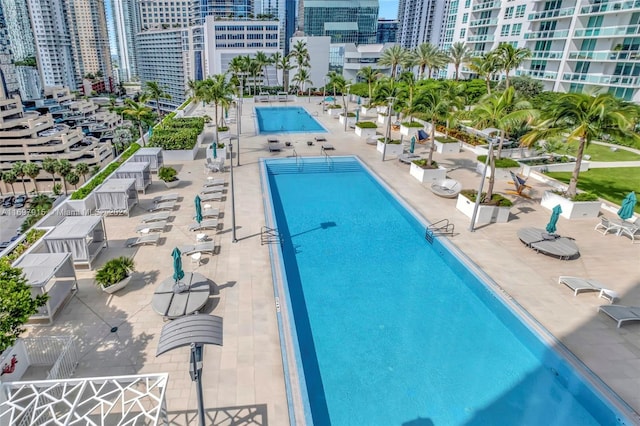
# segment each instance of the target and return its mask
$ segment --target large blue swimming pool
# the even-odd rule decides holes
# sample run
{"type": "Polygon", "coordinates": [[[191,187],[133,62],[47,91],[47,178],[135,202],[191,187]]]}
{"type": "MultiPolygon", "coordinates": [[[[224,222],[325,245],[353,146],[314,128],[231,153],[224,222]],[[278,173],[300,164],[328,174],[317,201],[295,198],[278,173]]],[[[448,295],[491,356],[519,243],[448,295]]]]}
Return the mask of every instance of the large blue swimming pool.
{"type": "Polygon", "coordinates": [[[626,407],[611,391],[514,304],[491,290],[496,285],[447,242],[436,239],[432,245],[424,239],[425,223],[408,210],[354,157],[338,157],[327,163],[325,159],[267,160],[261,163],[266,192],[271,194],[264,207],[283,237],[282,246],[272,246],[275,276],[283,275],[278,301],[292,321],[281,324],[281,332],[294,343],[295,353],[284,353],[301,377],[293,385],[301,385],[308,425],[423,425],[566,425],[629,424],[616,407],[626,407]]]}
{"type": "Polygon", "coordinates": [[[255,107],[256,115],[258,133],[263,134],[290,133],[323,133],[327,130],[302,107],[255,107]]]}

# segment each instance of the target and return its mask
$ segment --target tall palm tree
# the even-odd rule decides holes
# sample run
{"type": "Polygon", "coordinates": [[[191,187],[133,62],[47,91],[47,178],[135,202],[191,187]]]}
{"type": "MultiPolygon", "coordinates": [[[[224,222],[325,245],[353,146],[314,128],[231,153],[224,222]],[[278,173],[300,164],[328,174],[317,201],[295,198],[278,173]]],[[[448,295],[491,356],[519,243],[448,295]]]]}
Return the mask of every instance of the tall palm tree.
{"type": "Polygon", "coordinates": [[[278,70],[282,69],[281,66],[281,62],[283,55],[279,52],[275,52],[270,56],[270,60],[276,69],[276,84],[279,84],[278,71],[278,70]]]}
{"type": "Polygon", "coordinates": [[[334,105],[336,104],[336,100],[337,92],[340,91],[342,92],[346,86],[346,81],[343,76],[335,71],[331,71],[327,74],[328,80],[328,86],[332,87],[333,91],[334,105]]]}
{"type": "Polygon", "coordinates": [[[408,98],[406,104],[406,106],[409,108],[405,110],[405,113],[409,114],[410,120],[411,121],[413,120],[412,113],[411,115],[412,110],[411,106],[413,105],[414,94],[416,83],[416,81],[414,73],[410,71],[403,71],[399,77],[399,81],[405,85],[408,94],[408,98]]]}
{"type": "Polygon", "coordinates": [[[56,163],[56,167],[55,169],[56,173],[61,177],[64,187],[65,196],[67,194],[67,181],[66,179],[68,174],[72,171],[73,167],[69,160],[65,159],[58,159],[56,163]]]}
{"type": "Polygon", "coordinates": [[[516,48],[509,43],[501,43],[496,49],[496,53],[498,56],[500,64],[500,68],[505,71],[506,77],[506,88],[509,88],[509,75],[510,71],[516,69],[527,59],[531,56],[531,51],[527,48],[516,48]]]}
{"type": "Polygon", "coordinates": [[[2,180],[7,183],[11,186],[13,195],[15,196],[15,189],[13,185],[17,180],[17,176],[15,174],[12,170],[10,170],[2,173],[2,180]]]}
{"type": "Polygon", "coordinates": [[[158,83],[154,81],[147,81],[145,84],[145,88],[144,90],[150,99],[154,99],[156,103],[156,110],[158,117],[161,117],[161,112],[159,106],[160,98],[164,99],[171,100],[171,95],[165,91],[165,88],[158,83]]]}
{"type": "Polygon", "coordinates": [[[89,166],[85,163],[77,163],[75,167],[75,171],[80,175],[82,176],[83,180],[83,182],[86,182],[86,175],[89,174],[89,166]]]}
{"type": "Polygon", "coordinates": [[[424,78],[425,70],[427,70],[427,78],[431,78],[431,71],[435,68],[441,69],[446,64],[448,60],[445,53],[441,51],[434,45],[430,43],[424,43],[420,45],[412,52],[415,59],[415,63],[418,67],[419,73],[419,79],[424,78]]]}
{"type": "Polygon", "coordinates": [[[431,167],[433,160],[433,153],[435,150],[435,133],[436,123],[446,118],[449,113],[451,106],[451,100],[436,86],[428,86],[419,91],[416,97],[414,109],[423,113],[430,118],[430,140],[431,140],[428,159],[427,160],[427,167],[431,167]]]}
{"type": "Polygon", "coordinates": [[[206,92],[208,101],[214,103],[215,123],[216,123],[215,138],[217,143],[219,140],[219,122],[218,107],[226,108],[232,103],[232,95],[235,91],[235,87],[227,79],[225,74],[218,74],[212,76],[206,80],[206,92]]]}
{"type": "Polygon", "coordinates": [[[131,99],[125,99],[126,109],[124,110],[124,114],[130,117],[133,121],[137,123],[139,132],[139,136],[142,140],[143,146],[146,146],[143,133],[142,122],[147,120],[153,117],[152,110],[144,104],[144,100],[137,102],[131,99]]]}
{"type": "Polygon", "coordinates": [[[41,169],[41,168],[37,163],[29,162],[30,163],[26,163],[23,169],[26,174],[32,181],[36,194],[38,194],[38,191],[36,179],[40,173],[41,169]]]}
{"type": "Polygon", "coordinates": [[[490,144],[490,149],[488,153],[491,171],[487,193],[487,200],[491,200],[495,179],[495,157],[500,158],[503,143],[507,132],[511,129],[526,122],[532,122],[537,115],[537,111],[532,108],[529,102],[518,99],[514,88],[510,88],[501,93],[488,94],[483,97],[474,108],[472,112],[473,116],[473,124],[484,128],[491,127],[500,130],[499,137],[497,156],[493,156],[493,144],[490,144]]]}
{"type": "Polygon", "coordinates": [[[271,60],[265,53],[261,51],[257,51],[254,60],[256,61],[256,65],[260,67],[264,76],[267,80],[267,86],[270,86],[270,83],[267,71],[267,66],[271,64],[271,60]]]}
{"type": "Polygon", "coordinates": [[[70,171],[65,177],[65,181],[74,186],[75,189],[77,189],[77,183],[78,185],[80,179],[78,175],[78,174],[73,171],[70,171]]]}
{"type": "Polygon", "coordinates": [[[22,183],[25,196],[27,193],[26,186],[24,180],[24,178],[26,174],[24,170],[25,163],[21,161],[19,161],[12,164],[12,170],[16,177],[20,179],[22,183]]]}
{"type": "Polygon", "coordinates": [[[357,76],[361,78],[366,82],[368,86],[369,101],[370,103],[373,96],[372,91],[372,86],[375,82],[381,75],[378,71],[369,66],[367,66],[362,68],[358,71],[357,76]]]}
{"type": "Polygon", "coordinates": [[[47,157],[43,159],[42,163],[42,167],[45,172],[49,173],[52,177],[53,184],[55,185],[56,181],[55,176],[55,169],[57,161],[56,159],[49,157],[47,157]]]}
{"type": "Polygon", "coordinates": [[[463,110],[466,104],[466,84],[449,80],[443,80],[439,85],[441,93],[449,100],[449,110],[446,116],[445,136],[448,136],[448,131],[452,121],[455,122],[457,113],[463,110]]]}
{"type": "Polygon", "coordinates": [[[485,80],[487,90],[487,94],[491,94],[491,87],[490,83],[493,76],[500,68],[499,58],[494,50],[477,57],[472,57],[469,67],[472,71],[485,80]]]}
{"type": "Polygon", "coordinates": [[[309,66],[310,56],[308,51],[306,42],[301,40],[297,40],[290,52],[289,56],[295,60],[298,68],[305,68],[309,66]]]}
{"type": "Polygon", "coordinates": [[[523,145],[529,146],[538,141],[560,135],[569,142],[574,141],[578,142],[575,165],[566,194],[569,198],[576,195],[578,179],[585,148],[594,140],[600,138],[604,135],[610,135],[617,138],[640,142],[640,136],[634,132],[634,122],[640,114],[640,108],[636,105],[622,101],[607,93],[595,96],[583,93],[570,93],[561,96],[541,113],[540,122],[528,133],[521,138],[523,145]]]}
{"type": "Polygon", "coordinates": [[[395,79],[398,71],[398,67],[402,64],[406,62],[410,52],[398,45],[394,45],[384,50],[378,62],[378,64],[391,67],[391,77],[395,79]]]}
{"type": "Polygon", "coordinates": [[[297,72],[294,76],[292,81],[297,85],[299,91],[304,92],[305,88],[305,84],[307,83],[311,84],[312,82],[310,78],[310,75],[308,70],[304,68],[298,68],[297,72]]]}
{"type": "Polygon", "coordinates": [[[289,71],[293,69],[290,60],[290,56],[284,55],[276,65],[277,68],[282,70],[282,81],[283,91],[288,92],[289,78],[289,71]]]}
{"type": "Polygon", "coordinates": [[[471,57],[471,50],[462,42],[453,43],[449,51],[449,61],[454,65],[455,71],[455,80],[458,81],[459,79],[459,69],[462,64],[468,62],[471,57]]]}
{"type": "Polygon", "coordinates": [[[204,106],[203,95],[202,91],[203,87],[202,80],[189,80],[187,86],[187,95],[191,97],[195,103],[203,101],[203,108],[204,106]]]}

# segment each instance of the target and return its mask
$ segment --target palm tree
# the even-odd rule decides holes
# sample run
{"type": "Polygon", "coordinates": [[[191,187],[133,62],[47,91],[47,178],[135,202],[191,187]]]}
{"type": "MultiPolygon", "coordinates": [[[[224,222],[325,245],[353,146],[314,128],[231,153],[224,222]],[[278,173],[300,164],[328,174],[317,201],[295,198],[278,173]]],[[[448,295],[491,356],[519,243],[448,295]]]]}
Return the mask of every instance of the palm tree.
{"type": "Polygon", "coordinates": [[[337,91],[344,91],[346,85],[346,81],[343,76],[335,71],[330,71],[327,75],[328,79],[328,85],[333,88],[334,106],[336,103],[336,97],[337,91]]]}
{"type": "Polygon", "coordinates": [[[21,161],[19,161],[12,164],[12,170],[16,177],[20,179],[22,183],[25,196],[26,194],[27,196],[26,184],[25,186],[24,178],[26,174],[24,170],[25,163],[21,161]]]}
{"type": "Polygon", "coordinates": [[[312,82],[310,79],[310,75],[308,70],[304,68],[298,68],[297,72],[294,76],[292,81],[297,84],[297,86],[299,91],[304,92],[305,87],[304,87],[306,83],[307,83],[311,84],[312,82]]]}
{"type": "Polygon", "coordinates": [[[86,175],[89,174],[89,166],[85,163],[79,163],[75,165],[75,172],[82,176],[83,180],[83,182],[86,182],[86,175]]]}
{"type": "Polygon", "coordinates": [[[290,62],[290,56],[284,54],[280,60],[280,61],[276,63],[276,68],[282,70],[282,81],[283,91],[288,92],[289,78],[289,72],[293,67],[290,62]]]}
{"type": "Polygon", "coordinates": [[[80,178],[76,172],[70,171],[65,177],[65,181],[74,186],[75,189],[77,189],[77,185],[79,182],[80,178]]]}
{"type": "Polygon", "coordinates": [[[462,42],[453,43],[449,51],[449,58],[450,62],[454,65],[455,71],[455,80],[458,81],[459,79],[459,69],[462,64],[468,62],[470,58],[471,50],[462,42]]]}
{"type": "Polygon", "coordinates": [[[212,76],[206,80],[206,98],[209,102],[213,102],[215,107],[214,109],[216,128],[215,139],[217,143],[219,140],[219,133],[218,135],[219,124],[218,107],[226,108],[232,103],[232,95],[234,92],[234,87],[226,78],[226,74],[218,74],[212,76]]]}
{"type": "Polygon", "coordinates": [[[531,51],[527,48],[516,48],[509,43],[501,43],[496,49],[496,54],[498,55],[501,69],[505,71],[506,77],[506,88],[509,88],[509,74],[511,70],[516,69],[528,58],[531,56],[531,51]]]}
{"type": "Polygon", "coordinates": [[[547,139],[556,136],[561,136],[569,142],[574,141],[578,142],[575,165],[566,194],[569,198],[576,196],[578,179],[585,148],[594,140],[606,135],[610,135],[617,138],[640,142],[640,136],[634,132],[634,121],[639,116],[640,108],[636,105],[622,101],[607,93],[595,96],[583,93],[570,93],[561,96],[546,109],[541,114],[540,122],[528,133],[521,138],[523,145],[530,146],[539,140],[547,139]]]}
{"type": "Polygon", "coordinates": [[[415,76],[413,72],[409,71],[403,71],[399,77],[399,81],[405,85],[407,89],[408,97],[406,103],[406,107],[404,112],[409,115],[411,121],[413,120],[412,113],[414,112],[412,108],[413,104],[414,96],[414,92],[416,84],[415,76]]]}
{"type": "Polygon", "coordinates": [[[451,100],[436,86],[429,86],[418,92],[416,97],[414,109],[423,113],[430,118],[430,140],[431,140],[428,159],[427,160],[427,167],[431,167],[433,160],[433,153],[435,150],[435,134],[436,122],[440,121],[446,118],[449,113],[451,105],[451,100]]]}
{"type": "Polygon", "coordinates": [[[394,45],[384,50],[378,62],[378,64],[391,67],[391,77],[395,80],[398,70],[398,66],[406,62],[410,52],[398,45],[394,45]]]}
{"type": "Polygon", "coordinates": [[[203,93],[203,87],[202,80],[189,80],[188,83],[187,95],[191,97],[196,103],[202,101],[204,108],[203,93]]]}
{"type": "MultiPolygon", "coordinates": [[[[500,158],[502,147],[506,133],[516,126],[526,122],[531,122],[537,115],[537,111],[533,110],[529,102],[518,99],[514,88],[510,88],[501,93],[488,94],[481,98],[479,102],[472,111],[473,117],[473,125],[485,128],[492,127],[500,130],[497,157],[500,158]]],[[[495,178],[495,158],[493,154],[493,143],[491,143],[488,155],[490,164],[491,174],[487,191],[487,200],[491,200],[495,178]]]]}
{"type": "Polygon", "coordinates": [[[298,68],[305,68],[309,66],[310,56],[307,47],[306,42],[301,40],[297,40],[289,54],[289,56],[295,59],[298,68]]]}
{"type": "Polygon", "coordinates": [[[495,51],[485,53],[481,56],[472,58],[469,67],[472,71],[485,80],[488,94],[491,94],[491,88],[490,83],[493,76],[500,68],[499,59],[495,51]]]}
{"type": "Polygon", "coordinates": [[[270,57],[270,62],[275,66],[276,70],[276,84],[280,83],[279,82],[278,76],[278,72],[281,68],[280,63],[282,59],[283,55],[279,52],[274,52],[270,57]]]}
{"type": "Polygon", "coordinates": [[[144,135],[143,133],[142,122],[147,120],[153,117],[151,108],[147,107],[144,103],[144,100],[137,102],[131,99],[125,99],[126,109],[124,110],[124,114],[128,115],[133,121],[137,123],[139,132],[139,136],[142,140],[143,147],[145,145],[144,135]]]}
{"type": "Polygon", "coordinates": [[[160,98],[171,100],[171,97],[169,93],[167,93],[161,85],[154,81],[147,81],[145,84],[145,89],[144,89],[147,94],[149,98],[154,99],[156,103],[156,111],[159,118],[161,116],[161,112],[159,106],[160,98]]]}
{"type": "Polygon", "coordinates": [[[372,86],[381,75],[378,71],[369,66],[367,66],[362,68],[358,71],[357,76],[362,78],[366,82],[368,86],[369,101],[370,103],[373,96],[372,91],[372,86]]]}
{"type": "MultiPolygon", "coordinates": [[[[270,83],[269,78],[267,72],[267,66],[271,64],[272,63],[270,59],[265,53],[261,51],[257,51],[254,60],[256,61],[256,65],[260,67],[262,70],[263,75],[266,77],[267,81],[267,86],[270,86],[270,83]]],[[[264,81],[263,84],[264,86],[264,81]]]]}
{"type": "Polygon", "coordinates": [[[415,59],[415,65],[417,65],[419,69],[419,79],[423,79],[425,69],[427,69],[427,77],[431,79],[431,71],[435,68],[441,68],[448,62],[448,57],[434,45],[430,43],[424,43],[420,45],[412,52],[415,59]]]}
{"type": "Polygon", "coordinates": [[[445,134],[448,138],[448,131],[452,120],[456,121],[456,113],[462,110],[466,104],[466,84],[449,80],[445,80],[440,83],[440,91],[449,101],[449,110],[446,116],[445,134]]]}
{"type": "Polygon", "coordinates": [[[67,187],[66,182],[67,184],[66,178],[68,174],[72,171],[73,167],[69,160],[65,159],[58,159],[56,163],[55,171],[61,178],[63,182],[65,195],[67,195],[67,187]]]}
{"type": "Polygon", "coordinates": [[[47,157],[43,159],[42,163],[42,167],[44,171],[50,174],[51,174],[53,183],[55,186],[56,181],[55,176],[55,169],[57,161],[56,159],[49,157],[47,157]]]}
{"type": "Polygon", "coordinates": [[[7,183],[11,185],[13,195],[15,196],[15,190],[13,184],[17,181],[17,177],[14,172],[11,170],[9,171],[5,171],[2,175],[2,180],[7,183]]]}
{"type": "Polygon", "coordinates": [[[41,168],[37,163],[29,162],[30,163],[26,163],[23,169],[25,173],[32,181],[36,194],[38,194],[38,191],[36,179],[40,173],[41,169],[41,168]]]}

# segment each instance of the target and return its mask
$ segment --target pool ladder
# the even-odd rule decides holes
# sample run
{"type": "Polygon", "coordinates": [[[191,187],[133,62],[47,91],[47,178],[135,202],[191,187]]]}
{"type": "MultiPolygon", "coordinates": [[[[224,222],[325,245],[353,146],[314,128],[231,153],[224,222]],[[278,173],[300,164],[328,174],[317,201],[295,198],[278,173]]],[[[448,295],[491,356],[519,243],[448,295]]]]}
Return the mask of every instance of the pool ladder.
{"type": "Polygon", "coordinates": [[[454,224],[450,223],[448,219],[443,219],[430,225],[426,229],[425,234],[425,238],[429,243],[433,243],[433,239],[438,236],[443,235],[449,235],[453,236],[455,227],[454,228],[454,224]]]}
{"type": "Polygon", "coordinates": [[[282,237],[279,233],[277,229],[268,227],[263,225],[261,233],[261,245],[270,244],[282,244],[282,237]]]}

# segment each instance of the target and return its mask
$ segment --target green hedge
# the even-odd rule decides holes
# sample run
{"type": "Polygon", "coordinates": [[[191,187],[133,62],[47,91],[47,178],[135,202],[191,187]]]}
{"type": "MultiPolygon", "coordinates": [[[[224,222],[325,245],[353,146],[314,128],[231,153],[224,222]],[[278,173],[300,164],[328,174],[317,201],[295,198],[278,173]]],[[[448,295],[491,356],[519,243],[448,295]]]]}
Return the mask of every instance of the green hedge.
{"type": "MultiPolygon", "coordinates": [[[[399,140],[391,140],[387,142],[386,143],[389,144],[401,144],[401,141],[399,140]]],[[[377,139],[380,140],[378,141],[385,143],[386,137],[382,137],[377,139]]]]}
{"type": "MultiPolygon", "coordinates": [[[[481,204],[498,206],[501,207],[510,207],[513,205],[512,201],[497,193],[492,194],[492,198],[490,201],[486,200],[486,192],[482,192],[481,204]]],[[[474,203],[476,200],[477,190],[464,190],[460,193],[474,203]]]]}
{"type": "Polygon", "coordinates": [[[418,122],[414,121],[412,122],[405,122],[401,123],[402,126],[412,128],[423,128],[424,126],[424,125],[418,122]]]}
{"type": "Polygon", "coordinates": [[[366,121],[362,121],[355,124],[357,127],[364,128],[371,128],[375,129],[377,128],[377,124],[372,122],[366,121]]]}
{"type": "Polygon", "coordinates": [[[435,137],[435,140],[439,142],[444,144],[449,143],[459,143],[460,141],[454,138],[446,137],[435,137]]]}
{"type": "MultiPolygon", "coordinates": [[[[498,168],[508,168],[519,167],[520,165],[518,162],[512,159],[508,158],[502,158],[498,159],[495,159],[495,167],[498,168]]],[[[479,155],[477,158],[478,162],[485,163],[487,156],[485,155],[479,155]]]]}
{"type": "Polygon", "coordinates": [[[30,229],[25,235],[25,237],[22,242],[15,247],[10,253],[5,256],[3,256],[3,260],[7,261],[9,265],[24,253],[30,247],[36,243],[46,232],[45,230],[37,229],[30,229]]]}
{"type": "Polygon", "coordinates": [[[149,146],[154,147],[159,147],[165,150],[189,150],[194,148],[197,142],[197,139],[204,129],[205,121],[204,117],[174,118],[175,114],[171,113],[163,121],[154,131],[149,141],[149,146]]]}
{"type": "Polygon", "coordinates": [[[125,161],[133,155],[136,151],[140,149],[140,145],[136,143],[132,143],[127,149],[119,158],[118,160],[110,163],[110,164],[97,174],[88,182],[72,194],[70,198],[73,200],[80,200],[85,198],[97,187],[125,161]]]}

